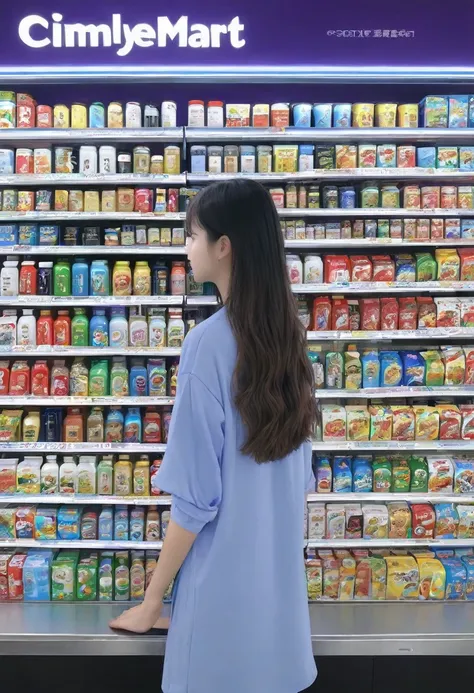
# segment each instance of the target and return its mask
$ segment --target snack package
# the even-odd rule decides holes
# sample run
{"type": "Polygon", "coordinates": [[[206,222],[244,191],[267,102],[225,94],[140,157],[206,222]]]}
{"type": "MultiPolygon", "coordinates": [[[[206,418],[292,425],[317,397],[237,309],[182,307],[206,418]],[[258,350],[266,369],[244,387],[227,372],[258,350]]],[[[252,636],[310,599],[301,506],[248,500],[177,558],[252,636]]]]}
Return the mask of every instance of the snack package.
{"type": "Polygon", "coordinates": [[[429,468],[429,480],[428,489],[430,493],[453,493],[454,477],[454,470],[451,458],[434,456],[427,456],[427,460],[429,468]]]}
{"type": "Polygon", "coordinates": [[[415,556],[418,565],[420,581],[419,592],[419,600],[441,600],[445,598],[446,580],[446,572],[440,560],[434,557],[422,556],[415,556]]]}
{"type": "Polygon", "coordinates": [[[474,281],[474,250],[469,248],[459,248],[457,252],[460,258],[460,281],[474,281]]]}
{"type": "Polygon", "coordinates": [[[402,351],[398,353],[401,357],[403,366],[403,385],[408,386],[420,386],[424,385],[425,377],[425,362],[420,352],[402,351]]]}
{"type": "Polygon", "coordinates": [[[464,599],[466,590],[467,575],[465,566],[459,558],[441,558],[441,562],[446,572],[446,585],[445,598],[448,600],[457,600],[464,599]]]}
{"type": "Polygon", "coordinates": [[[392,481],[391,492],[396,493],[408,493],[410,489],[411,472],[407,458],[396,456],[392,459],[392,481]]]}
{"type": "Polygon", "coordinates": [[[393,260],[390,256],[382,255],[372,255],[373,281],[382,282],[391,282],[395,280],[395,264],[393,260]]]}
{"type": "Polygon", "coordinates": [[[466,575],[467,579],[466,581],[465,598],[468,600],[474,600],[474,556],[462,556],[461,560],[466,570],[466,575]]]}
{"type": "Polygon", "coordinates": [[[419,352],[425,363],[424,385],[431,387],[443,386],[445,377],[445,368],[441,353],[441,352],[433,349],[433,350],[419,352]]]}
{"type": "Polygon", "coordinates": [[[366,406],[362,405],[346,405],[346,412],[347,439],[355,441],[368,441],[370,432],[370,415],[366,406]]]}
{"type": "Polygon", "coordinates": [[[437,440],[439,436],[439,414],[436,407],[427,406],[425,405],[417,405],[413,407],[415,414],[415,440],[437,440]]]}
{"type": "Polygon", "coordinates": [[[339,580],[338,601],[352,601],[354,597],[356,570],[356,561],[347,550],[339,550],[335,552],[336,559],[339,561],[339,580]]]}
{"type": "Polygon", "coordinates": [[[414,257],[408,254],[395,255],[395,281],[403,283],[412,282],[416,282],[416,265],[414,257]]]}
{"type": "Polygon", "coordinates": [[[437,408],[440,418],[440,440],[457,440],[461,439],[462,416],[458,406],[451,404],[438,404],[437,408]]]}
{"type": "Polygon", "coordinates": [[[351,272],[350,273],[350,281],[355,282],[368,282],[372,281],[372,261],[366,256],[359,256],[355,255],[350,257],[351,272]]]}
{"type": "Polygon", "coordinates": [[[392,480],[392,466],[390,462],[387,458],[379,457],[375,457],[373,465],[373,489],[374,493],[385,493],[390,492],[392,480]]]}
{"type": "Polygon", "coordinates": [[[435,506],[436,523],[435,528],[435,538],[452,539],[456,538],[459,519],[455,504],[450,503],[437,503],[435,506]]]}
{"type": "Polygon", "coordinates": [[[461,323],[461,300],[453,297],[435,297],[434,301],[436,305],[437,316],[436,321],[436,327],[441,327],[448,328],[455,327],[460,327],[461,323]]]}
{"type": "Polygon", "coordinates": [[[455,249],[440,248],[435,250],[435,256],[438,267],[437,276],[438,281],[459,281],[460,273],[460,257],[455,249]]]}
{"type": "Polygon", "coordinates": [[[345,539],[345,509],[343,505],[333,503],[335,504],[327,504],[326,509],[326,539],[345,539]]]}
{"type": "Polygon", "coordinates": [[[387,580],[386,599],[390,600],[411,599],[417,599],[419,592],[419,573],[418,566],[414,558],[407,556],[403,557],[393,556],[386,556],[385,560],[387,567],[387,580]]]}
{"type": "Polygon", "coordinates": [[[461,321],[461,327],[474,327],[474,299],[470,298],[464,298],[464,297],[460,299],[461,321]]]}
{"type": "Polygon", "coordinates": [[[324,258],[324,283],[346,283],[350,281],[350,262],[348,256],[342,255],[326,255],[324,258]]]}
{"type": "Polygon", "coordinates": [[[380,364],[378,351],[370,349],[363,351],[361,360],[362,364],[362,388],[376,388],[380,387],[380,364]]]}
{"type": "Polygon", "coordinates": [[[364,299],[359,300],[361,322],[360,326],[361,330],[365,331],[380,330],[380,299],[364,299]]]}
{"type": "Polygon", "coordinates": [[[352,469],[353,473],[353,491],[356,493],[368,493],[372,492],[373,484],[373,473],[371,461],[370,459],[362,456],[358,456],[353,459],[352,469]]]}
{"type": "Polygon", "coordinates": [[[416,265],[416,281],[419,282],[435,281],[437,274],[437,264],[431,253],[415,253],[416,265]]]}
{"type": "Polygon", "coordinates": [[[5,541],[12,540],[16,538],[15,523],[16,508],[7,508],[3,507],[5,508],[0,508],[0,540],[5,541]]]}
{"type": "Polygon", "coordinates": [[[414,538],[426,539],[430,539],[434,538],[435,524],[435,512],[433,508],[430,504],[411,504],[412,520],[412,533],[414,538]]]}
{"type": "Polygon", "coordinates": [[[399,305],[397,300],[394,296],[393,298],[380,298],[380,305],[381,311],[380,328],[382,330],[397,330],[399,321],[399,305]]]}
{"type": "Polygon", "coordinates": [[[441,346],[441,352],[445,365],[445,385],[448,386],[450,385],[455,386],[464,384],[465,372],[465,356],[462,347],[458,346],[441,346]]]}
{"type": "Polygon", "coordinates": [[[360,310],[358,298],[354,300],[348,300],[349,310],[349,329],[352,331],[356,331],[360,330],[360,310]]]}
{"type": "Polygon", "coordinates": [[[410,488],[410,492],[417,493],[428,493],[428,482],[429,476],[428,463],[424,457],[411,456],[409,462],[411,473],[410,488]]]}
{"type": "Polygon", "coordinates": [[[343,386],[344,362],[342,353],[338,352],[326,352],[326,389],[341,389],[343,386]]]}
{"type": "Polygon", "coordinates": [[[363,519],[363,539],[381,539],[388,538],[388,511],[385,506],[377,505],[365,505],[362,507],[363,519]]]}
{"type": "Polygon", "coordinates": [[[335,456],[333,463],[333,492],[342,492],[346,493],[352,491],[352,479],[351,458],[343,456],[335,456]]]}
{"type": "Polygon", "coordinates": [[[350,329],[349,306],[347,299],[342,298],[334,298],[332,303],[331,320],[331,330],[346,331],[350,329]]]}
{"type": "Polygon", "coordinates": [[[356,600],[374,599],[375,600],[384,600],[386,596],[386,564],[384,559],[377,556],[361,556],[356,559],[356,576],[354,598],[356,600]]]}
{"type": "Polygon", "coordinates": [[[454,458],[453,460],[454,472],[454,494],[462,494],[466,493],[470,494],[474,494],[474,460],[454,458]]]}
{"type": "Polygon", "coordinates": [[[323,441],[326,442],[339,441],[346,440],[346,412],[344,406],[332,405],[322,405],[321,409],[322,415],[322,433],[323,441]]]}
{"type": "Polygon", "coordinates": [[[334,558],[325,558],[322,560],[323,568],[323,599],[337,599],[339,594],[340,565],[340,561],[334,558]]]}
{"type": "Polygon", "coordinates": [[[411,538],[411,513],[408,504],[405,502],[388,502],[389,525],[388,538],[401,539],[411,538]]]}
{"type": "Polygon", "coordinates": [[[314,551],[309,550],[305,563],[305,567],[307,583],[308,597],[308,601],[316,601],[322,599],[322,586],[323,582],[322,561],[316,557],[314,551]]]}
{"type": "Polygon", "coordinates": [[[458,539],[474,539],[474,506],[470,505],[458,505],[457,509],[459,520],[457,536],[458,539]]]}
{"type": "Polygon", "coordinates": [[[345,388],[349,390],[359,390],[362,385],[362,366],[359,352],[354,350],[349,350],[344,353],[344,366],[345,388]]]}
{"type": "Polygon", "coordinates": [[[370,420],[370,441],[384,441],[391,440],[392,434],[392,423],[393,419],[391,409],[383,405],[375,403],[369,406],[370,420]]]}
{"type": "Polygon", "coordinates": [[[402,385],[403,371],[402,361],[398,352],[394,351],[382,351],[380,354],[380,368],[381,366],[380,383],[381,387],[396,387],[402,385]]]}
{"type": "Polygon", "coordinates": [[[399,301],[399,330],[413,330],[417,328],[418,305],[415,298],[411,297],[401,297],[399,301]]]}
{"type": "Polygon", "coordinates": [[[330,299],[324,295],[313,300],[313,330],[318,331],[326,331],[330,330],[332,304],[330,299]]]}
{"type": "Polygon", "coordinates": [[[392,440],[405,441],[415,440],[415,415],[411,407],[407,405],[392,405],[391,408],[393,420],[392,427],[392,440]]]}
{"type": "Polygon", "coordinates": [[[462,417],[462,421],[461,438],[464,440],[474,440],[474,405],[460,405],[459,409],[460,409],[462,417]]]}
{"type": "Polygon", "coordinates": [[[464,385],[474,385],[474,347],[463,347],[465,358],[465,374],[464,385]]]}
{"type": "Polygon", "coordinates": [[[306,504],[308,505],[308,540],[323,540],[326,535],[326,511],[324,503],[311,503],[306,504]]]}
{"type": "Polygon", "coordinates": [[[315,467],[316,489],[316,493],[329,493],[332,489],[332,468],[328,457],[317,458],[315,467]]]}

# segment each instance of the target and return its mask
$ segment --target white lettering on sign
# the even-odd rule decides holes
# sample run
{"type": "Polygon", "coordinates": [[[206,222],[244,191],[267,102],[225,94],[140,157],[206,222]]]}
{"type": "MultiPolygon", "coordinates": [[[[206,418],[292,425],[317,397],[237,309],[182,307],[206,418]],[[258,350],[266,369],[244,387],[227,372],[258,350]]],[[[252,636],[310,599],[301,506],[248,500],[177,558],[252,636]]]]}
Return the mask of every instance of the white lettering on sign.
{"type": "Polygon", "coordinates": [[[181,48],[220,48],[225,37],[232,48],[239,49],[246,45],[246,41],[242,35],[245,28],[237,15],[227,24],[209,24],[196,23],[190,24],[188,16],[182,16],[174,22],[165,16],[157,17],[156,27],[146,23],[139,23],[132,25],[122,22],[121,14],[113,14],[109,24],[64,23],[61,13],[52,13],[51,20],[39,15],[29,15],[21,20],[18,27],[19,38],[27,46],[38,49],[50,46],[57,48],[92,48],[117,46],[117,55],[121,57],[128,55],[135,47],[142,48],[158,47],[165,48],[171,43],[175,43],[181,48]]]}

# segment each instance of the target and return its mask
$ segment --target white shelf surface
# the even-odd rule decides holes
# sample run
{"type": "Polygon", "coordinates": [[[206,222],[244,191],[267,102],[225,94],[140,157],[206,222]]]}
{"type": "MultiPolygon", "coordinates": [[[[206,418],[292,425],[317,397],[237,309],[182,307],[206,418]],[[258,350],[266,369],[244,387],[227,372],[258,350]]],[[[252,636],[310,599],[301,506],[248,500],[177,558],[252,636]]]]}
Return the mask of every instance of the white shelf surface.
{"type": "Polygon", "coordinates": [[[0,347],[0,358],[21,356],[28,357],[40,357],[44,358],[49,356],[54,357],[93,356],[97,357],[108,356],[146,356],[154,358],[167,357],[175,357],[181,355],[181,348],[165,347],[159,349],[154,347],[128,347],[124,348],[108,347],[72,347],[50,346],[38,346],[34,347],[22,346],[16,346],[11,348],[0,347]]]}
{"type": "Polygon", "coordinates": [[[0,175],[0,186],[26,186],[37,187],[41,186],[74,185],[86,186],[108,185],[112,186],[121,185],[136,185],[141,186],[158,185],[186,185],[186,174],[173,175],[145,174],[85,174],[75,173],[71,174],[55,173],[49,174],[22,174],[0,175]]]}
{"type": "Polygon", "coordinates": [[[370,503],[407,501],[411,503],[457,503],[461,504],[474,503],[474,494],[463,494],[419,493],[414,492],[402,493],[382,493],[370,492],[362,493],[348,492],[344,493],[331,492],[329,493],[309,493],[307,496],[307,502],[316,502],[320,503],[331,502],[342,502],[355,503],[366,502],[370,503]]]}
{"type": "Polygon", "coordinates": [[[41,306],[45,308],[50,307],[52,308],[64,306],[68,307],[81,306],[95,306],[99,307],[141,305],[166,306],[179,306],[183,305],[184,297],[167,295],[159,296],[90,296],[88,297],[64,296],[22,295],[15,297],[6,297],[2,296],[0,299],[0,305],[7,307],[41,306]]]}
{"type": "Polygon", "coordinates": [[[117,397],[113,396],[93,397],[76,397],[72,396],[56,397],[37,397],[31,396],[20,397],[10,396],[4,397],[0,397],[0,406],[60,407],[81,406],[117,406],[121,405],[134,407],[139,406],[169,406],[173,405],[175,401],[174,397],[145,396],[141,397],[117,397]]]}
{"type": "Polygon", "coordinates": [[[32,443],[17,442],[7,443],[0,443],[0,453],[13,453],[13,452],[34,454],[39,453],[53,453],[76,454],[83,453],[112,454],[119,454],[146,453],[151,454],[164,453],[166,450],[166,444],[162,443],[89,443],[42,442],[32,443]]]}
{"type": "Polygon", "coordinates": [[[1,541],[0,546],[16,548],[40,548],[63,549],[67,548],[107,550],[122,550],[126,549],[137,550],[147,549],[152,550],[161,549],[163,541],[129,541],[87,540],[47,540],[25,539],[16,539],[12,540],[1,541]]]}
{"type": "Polygon", "coordinates": [[[1,254],[45,255],[74,256],[79,257],[91,255],[96,255],[100,257],[110,255],[124,255],[128,257],[131,255],[187,255],[185,246],[117,246],[36,246],[16,245],[14,246],[0,246],[0,250],[1,254]]]}
{"type": "Polygon", "coordinates": [[[431,451],[443,451],[443,453],[449,451],[470,452],[474,451],[474,440],[430,440],[428,441],[417,440],[413,441],[326,441],[312,441],[312,447],[313,451],[328,452],[333,452],[337,454],[348,451],[356,452],[360,451],[369,452],[375,454],[382,452],[391,452],[395,453],[403,451],[412,451],[416,452],[431,451]]]}
{"type": "Polygon", "coordinates": [[[435,180],[455,180],[459,182],[474,180],[474,171],[467,171],[456,169],[443,169],[415,167],[411,168],[357,168],[335,169],[315,169],[303,172],[285,173],[222,173],[218,174],[202,173],[187,173],[187,183],[196,184],[203,184],[240,178],[256,180],[262,183],[273,183],[281,181],[287,182],[298,181],[314,181],[335,180],[354,181],[379,179],[392,180],[428,179],[435,180]]]}
{"type": "Polygon", "coordinates": [[[278,215],[282,217],[296,217],[349,218],[375,218],[384,217],[405,218],[428,217],[470,217],[474,216],[474,209],[446,209],[442,208],[422,209],[390,208],[339,208],[335,209],[319,208],[286,208],[282,209],[277,209],[278,215]]]}
{"type": "Polygon", "coordinates": [[[363,548],[367,549],[376,548],[405,549],[411,549],[416,547],[423,548],[427,547],[440,548],[446,547],[447,548],[474,547],[474,538],[468,539],[444,539],[440,537],[433,539],[339,539],[309,540],[306,543],[308,548],[328,549],[347,548],[363,548]]]}
{"type": "Polygon", "coordinates": [[[160,213],[122,212],[76,212],[56,211],[42,212],[38,211],[22,212],[6,212],[4,211],[0,213],[0,222],[5,222],[9,223],[16,222],[20,223],[35,222],[46,222],[51,224],[61,221],[94,221],[98,222],[103,221],[118,221],[133,220],[140,223],[152,223],[174,221],[184,221],[187,215],[181,212],[175,213],[164,212],[160,213]]]}
{"type": "Polygon", "coordinates": [[[139,497],[140,496],[108,496],[77,494],[18,494],[4,495],[0,494],[0,504],[10,504],[15,503],[22,504],[61,505],[65,504],[70,505],[118,505],[149,506],[160,505],[169,506],[171,503],[171,496],[167,495],[139,497]]]}
{"type": "Polygon", "coordinates": [[[405,386],[391,387],[369,388],[356,390],[344,389],[318,389],[316,392],[316,399],[351,398],[375,399],[382,398],[382,399],[404,397],[412,398],[421,397],[425,398],[432,397],[470,397],[474,396],[474,386],[464,385],[466,386],[457,386],[433,387],[425,386],[415,387],[405,386]]]}
{"type": "Polygon", "coordinates": [[[3,129],[1,139],[5,143],[25,146],[25,142],[46,143],[56,144],[63,143],[67,144],[78,143],[97,144],[103,142],[109,143],[114,141],[127,142],[138,144],[145,142],[149,143],[154,141],[171,142],[183,142],[184,132],[183,127],[167,128],[142,128],[90,128],[84,129],[62,128],[15,128],[3,129]]]}
{"type": "Polygon", "coordinates": [[[345,250],[348,248],[382,248],[386,247],[391,248],[397,248],[401,247],[406,249],[408,245],[413,248],[424,247],[430,248],[445,247],[470,247],[474,246],[474,239],[455,239],[449,238],[424,240],[414,239],[378,238],[340,238],[336,239],[330,239],[284,240],[285,248],[292,249],[306,249],[304,250],[318,249],[341,248],[345,250]]]}
{"type": "Polygon", "coordinates": [[[351,293],[402,293],[423,292],[437,292],[441,293],[450,292],[474,292],[474,282],[458,281],[397,282],[352,282],[308,284],[291,284],[291,289],[294,293],[301,294],[351,293]]]}
{"type": "Polygon", "coordinates": [[[398,330],[366,331],[307,331],[307,337],[308,341],[316,341],[337,340],[342,341],[349,340],[368,341],[372,342],[377,341],[408,340],[428,340],[462,338],[474,338],[474,328],[428,328],[417,330],[398,330]]]}

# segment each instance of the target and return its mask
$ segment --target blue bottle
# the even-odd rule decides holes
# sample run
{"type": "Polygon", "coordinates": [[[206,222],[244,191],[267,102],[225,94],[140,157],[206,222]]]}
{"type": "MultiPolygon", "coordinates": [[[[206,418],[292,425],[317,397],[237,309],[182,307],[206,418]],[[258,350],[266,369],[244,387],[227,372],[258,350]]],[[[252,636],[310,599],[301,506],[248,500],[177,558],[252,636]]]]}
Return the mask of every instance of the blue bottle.
{"type": "Polygon", "coordinates": [[[105,314],[105,309],[94,309],[92,318],[89,325],[89,343],[94,347],[105,347],[109,345],[108,337],[109,331],[108,319],[105,314]]]}
{"type": "Polygon", "coordinates": [[[84,259],[77,259],[72,266],[72,296],[89,296],[89,269],[88,265],[84,259]]]}
{"type": "Polygon", "coordinates": [[[108,262],[105,260],[94,260],[92,263],[90,273],[90,295],[95,296],[109,296],[109,291],[110,283],[108,262]]]}
{"type": "Polygon", "coordinates": [[[63,414],[63,409],[47,408],[42,411],[42,429],[40,438],[41,442],[56,442],[61,440],[61,434],[63,414]]]}
{"type": "Polygon", "coordinates": [[[140,413],[140,409],[137,407],[133,407],[128,410],[125,417],[124,434],[124,443],[142,443],[142,423],[140,413]]]}
{"type": "Polygon", "coordinates": [[[148,378],[147,369],[141,359],[132,359],[132,366],[129,377],[129,386],[130,396],[136,397],[148,395],[148,378]]]}
{"type": "Polygon", "coordinates": [[[124,417],[120,407],[112,407],[109,411],[107,415],[105,427],[105,438],[106,442],[119,443],[123,441],[124,417]]]}

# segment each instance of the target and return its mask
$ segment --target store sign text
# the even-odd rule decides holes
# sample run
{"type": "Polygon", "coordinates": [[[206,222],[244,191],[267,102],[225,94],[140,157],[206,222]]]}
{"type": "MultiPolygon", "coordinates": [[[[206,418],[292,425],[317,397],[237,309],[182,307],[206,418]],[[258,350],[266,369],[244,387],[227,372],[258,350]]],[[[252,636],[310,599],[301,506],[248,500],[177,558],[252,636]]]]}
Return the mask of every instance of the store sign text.
{"type": "Polygon", "coordinates": [[[51,46],[55,48],[91,48],[119,46],[116,54],[122,57],[128,55],[134,47],[145,48],[153,47],[166,48],[169,42],[175,42],[181,48],[221,48],[221,41],[226,40],[232,48],[238,49],[244,47],[246,42],[242,35],[245,28],[237,15],[227,24],[189,24],[189,16],[182,16],[174,23],[166,16],[157,17],[156,26],[145,23],[132,25],[122,22],[121,14],[113,14],[111,23],[104,24],[63,23],[63,16],[59,13],[53,13],[50,20],[40,15],[29,15],[21,20],[18,27],[19,39],[29,47],[39,49],[51,46]]]}

